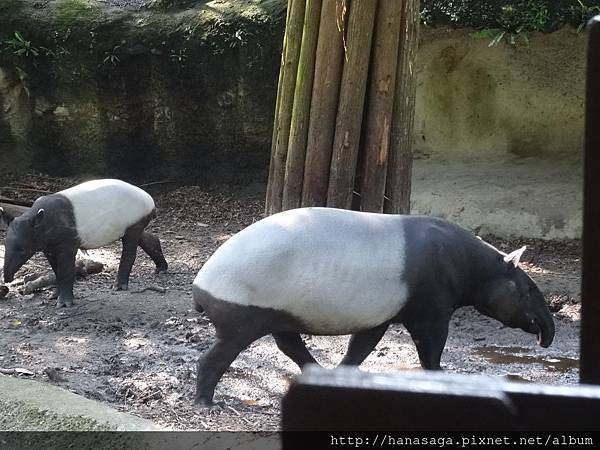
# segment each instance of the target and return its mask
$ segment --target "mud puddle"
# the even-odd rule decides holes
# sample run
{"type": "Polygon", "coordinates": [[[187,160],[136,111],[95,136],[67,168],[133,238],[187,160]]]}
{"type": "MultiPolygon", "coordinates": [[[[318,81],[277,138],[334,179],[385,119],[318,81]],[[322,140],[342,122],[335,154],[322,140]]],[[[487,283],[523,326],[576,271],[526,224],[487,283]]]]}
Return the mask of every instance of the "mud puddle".
{"type": "Polygon", "coordinates": [[[505,366],[510,371],[504,376],[508,379],[514,381],[531,382],[532,380],[521,374],[515,372],[520,372],[524,366],[530,366],[532,370],[541,370],[566,374],[573,371],[577,372],[579,368],[579,360],[574,358],[561,356],[556,356],[544,354],[532,354],[532,349],[518,346],[511,346],[505,347],[492,345],[490,346],[478,347],[474,348],[474,353],[482,357],[489,362],[496,365],[505,366]],[[511,369],[514,369],[514,374],[511,369]]]}

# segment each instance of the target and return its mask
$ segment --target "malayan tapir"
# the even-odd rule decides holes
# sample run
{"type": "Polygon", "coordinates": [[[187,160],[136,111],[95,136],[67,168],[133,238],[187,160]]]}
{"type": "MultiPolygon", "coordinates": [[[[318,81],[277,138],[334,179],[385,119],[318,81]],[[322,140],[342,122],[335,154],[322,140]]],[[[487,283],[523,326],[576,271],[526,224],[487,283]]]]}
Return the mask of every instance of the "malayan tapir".
{"type": "Polygon", "coordinates": [[[193,296],[196,309],[205,312],[216,328],[216,342],[198,361],[196,403],[204,406],[211,405],[216,384],[237,355],[253,341],[267,334],[272,334],[280,350],[301,367],[316,362],[303,343],[300,333],[320,335],[352,335],[347,352],[340,364],[359,365],[375,347],[391,323],[404,323],[416,346],[423,369],[439,370],[441,356],[447,337],[450,317],[457,308],[469,305],[510,327],[519,328],[536,335],[540,346],[548,347],[554,339],[554,323],[543,296],[530,277],[517,266],[524,247],[506,256],[462,228],[437,218],[369,213],[327,208],[300,208],[276,214],[255,223],[232,237],[213,254],[200,270],[193,283],[193,296]]]}
{"type": "Polygon", "coordinates": [[[163,254],[158,238],[143,230],[155,214],[155,205],[151,196],[140,188],[117,179],[102,179],[85,182],[57,193],[38,198],[27,212],[15,218],[9,217],[0,209],[5,221],[9,223],[5,243],[4,282],[11,282],[20,267],[39,251],[44,253],[56,275],[58,287],[58,307],[73,305],[73,286],[75,274],[75,259],[78,249],[93,249],[109,244],[118,239],[122,239],[122,253],[114,289],[126,291],[138,244],[149,255],[155,264],[157,272],[166,271],[168,266],[163,254]]]}

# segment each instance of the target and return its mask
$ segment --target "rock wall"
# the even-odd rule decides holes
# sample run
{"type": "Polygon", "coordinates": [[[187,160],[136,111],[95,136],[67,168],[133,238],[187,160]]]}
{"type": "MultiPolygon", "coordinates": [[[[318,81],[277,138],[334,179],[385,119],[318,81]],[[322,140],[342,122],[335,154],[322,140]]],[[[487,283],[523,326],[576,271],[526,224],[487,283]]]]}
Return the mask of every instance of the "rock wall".
{"type": "Polygon", "coordinates": [[[8,0],[22,6],[10,10],[0,6],[0,27],[7,41],[0,54],[0,163],[3,169],[15,171],[34,169],[57,175],[108,175],[142,179],[172,178],[209,182],[264,178],[267,171],[272,123],[285,14],[282,2],[265,2],[257,6],[235,7],[235,2],[221,2],[207,7],[167,13],[162,11],[128,11],[104,8],[86,0],[56,0],[38,9],[30,0],[8,0]]]}

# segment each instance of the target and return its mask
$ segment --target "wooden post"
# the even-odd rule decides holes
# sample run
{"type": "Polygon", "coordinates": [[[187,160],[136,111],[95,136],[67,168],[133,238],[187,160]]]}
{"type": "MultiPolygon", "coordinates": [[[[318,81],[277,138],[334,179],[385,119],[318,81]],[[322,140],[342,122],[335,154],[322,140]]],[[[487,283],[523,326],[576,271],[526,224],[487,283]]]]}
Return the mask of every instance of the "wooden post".
{"type": "Polygon", "coordinates": [[[594,19],[590,30],[588,50],[585,145],[584,170],[584,188],[582,284],[581,341],[580,372],[580,383],[600,384],[600,290],[596,284],[596,278],[600,272],[600,237],[597,232],[600,224],[600,205],[598,197],[600,190],[600,181],[598,177],[600,170],[600,26],[600,20],[594,19]]]}
{"type": "Polygon", "coordinates": [[[380,0],[376,21],[367,109],[367,119],[364,148],[364,158],[361,181],[361,211],[383,212],[387,166],[391,128],[399,42],[402,6],[398,0],[380,0]]]}
{"type": "Polygon", "coordinates": [[[301,206],[304,169],[310,112],[311,98],[315,69],[316,50],[318,39],[322,4],[322,0],[306,0],[305,18],[296,82],[288,148],[288,155],[285,168],[285,180],[283,191],[282,210],[296,208],[301,206]]]}
{"type": "Polygon", "coordinates": [[[348,26],[346,60],[344,66],[339,104],[338,108],[327,198],[327,207],[350,208],[351,206],[360,140],[369,64],[375,15],[378,2],[377,0],[355,0],[351,2],[348,26]]]}
{"type": "Polygon", "coordinates": [[[341,78],[344,51],[343,32],[346,17],[345,0],[325,0],[322,6],[315,66],[315,72],[310,111],[302,197],[302,206],[324,206],[326,202],[332,147],[341,78]]]}
{"type": "Polygon", "coordinates": [[[267,188],[266,214],[272,214],[281,210],[285,171],[293,103],[300,51],[301,40],[304,20],[305,0],[288,0],[288,12],[286,22],[286,30],[284,40],[282,62],[274,127],[269,182],[267,188]]]}
{"type": "Polygon", "coordinates": [[[413,138],[414,108],[416,92],[416,78],[415,63],[418,44],[419,10],[420,0],[404,0],[402,17],[401,34],[396,81],[390,152],[388,160],[388,170],[386,192],[387,201],[384,208],[385,212],[397,214],[407,214],[410,210],[410,201],[413,149],[414,142],[413,138]]]}

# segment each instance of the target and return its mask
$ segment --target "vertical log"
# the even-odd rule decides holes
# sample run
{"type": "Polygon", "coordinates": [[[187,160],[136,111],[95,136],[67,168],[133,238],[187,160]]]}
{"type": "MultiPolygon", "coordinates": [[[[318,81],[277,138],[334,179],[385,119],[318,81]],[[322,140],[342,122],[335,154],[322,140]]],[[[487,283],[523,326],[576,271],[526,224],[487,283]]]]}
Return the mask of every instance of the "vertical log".
{"type": "Polygon", "coordinates": [[[359,149],[369,63],[375,15],[378,2],[377,0],[353,0],[351,4],[348,25],[346,61],[344,65],[336,123],[335,133],[331,163],[329,185],[327,196],[327,207],[347,208],[351,207],[358,153],[359,149]]]}
{"type": "Polygon", "coordinates": [[[388,173],[386,191],[387,202],[384,208],[385,212],[397,214],[407,214],[410,210],[410,199],[412,168],[413,149],[414,141],[413,137],[414,109],[416,90],[416,56],[418,45],[419,7],[419,0],[404,0],[401,30],[401,38],[397,71],[390,151],[388,162],[388,173]]]}
{"type": "Polygon", "coordinates": [[[581,336],[580,383],[600,384],[600,290],[596,282],[600,268],[600,237],[597,232],[600,224],[600,204],[597,199],[600,191],[600,181],[598,177],[600,170],[600,54],[600,18],[592,20],[589,36],[587,76],[584,176],[583,242],[581,336]]]}
{"type": "Polygon", "coordinates": [[[364,158],[361,181],[361,211],[383,212],[389,148],[391,131],[392,115],[399,46],[402,3],[397,0],[380,0],[376,21],[371,62],[371,70],[368,94],[368,100],[364,149],[364,158]]]}
{"type": "Polygon", "coordinates": [[[306,0],[306,8],[299,61],[297,73],[288,149],[288,155],[285,170],[285,180],[283,190],[282,210],[300,207],[302,199],[302,189],[306,151],[308,126],[311,98],[315,69],[316,50],[318,39],[319,26],[322,4],[322,0],[306,0]]]}
{"type": "Polygon", "coordinates": [[[346,16],[346,0],[327,0],[323,2],[319,28],[319,37],[317,47],[314,78],[311,102],[302,196],[302,206],[324,206],[326,201],[333,137],[343,63],[343,26],[346,16]]]}
{"type": "MultiPolygon", "coordinates": [[[[281,95],[283,84],[283,76],[285,68],[285,57],[287,46],[285,37],[284,35],[278,81],[276,102],[274,116],[274,123],[272,133],[271,147],[268,182],[266,195],[265,208],[265,214],[268,215],[271,203],[272,203],[271,196],[273,173],[275,164],[274,164],[277,136],[279,128],[279,113],[281,102],[281,95]]],[[[290,22],[290,15],[291,9],[288,0],[288,6],[286,12],[286,29],[290,22]]]]}
{"type": "Polygon", "coordinates": [[[294,94],[296,81],[305,9],[305,0],[288,0],[288,12],[283,49],[282,66],[280,74],[280,86],[278,86],[278,93],[276,117],[274,123],[274,129],[275,142],[272,146],[272,154],[269,179],[267,189],[266,214],[272,214],[281,210],[286,161],[294,94]]]}

